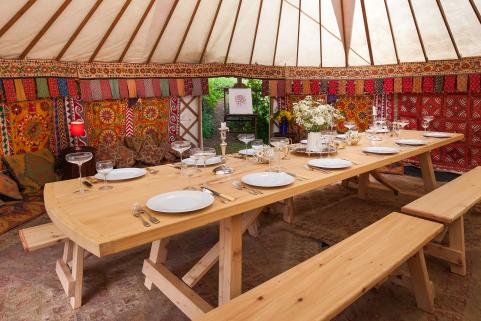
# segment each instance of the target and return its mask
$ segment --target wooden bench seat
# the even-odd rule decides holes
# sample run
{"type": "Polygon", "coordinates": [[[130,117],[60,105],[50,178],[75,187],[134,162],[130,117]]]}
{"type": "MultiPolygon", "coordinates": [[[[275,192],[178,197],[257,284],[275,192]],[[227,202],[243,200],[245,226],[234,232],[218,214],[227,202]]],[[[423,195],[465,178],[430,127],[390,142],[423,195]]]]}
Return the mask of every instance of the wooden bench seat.
{"type": "Polygon", "coordinates": [[[30,252],[33,251],[50,246],[59,242],[65,241],[66,237],[53,223],[45,224],[23,229],[19,231],[19,235],[23,247],[26,252],[30,252]]]}
{"type": "Polygon", "coordinates": [[[231,321],[246,320],[329,320],[338,314],[370,289],[380,283],[391,274],[402,264],[407,262],[417,303],[421,309],[432,312],[434,308],[434,294],[432,284],[429,280],[422,248],[442,231],[443,225],[438,223],[398,213],[392,213],[352,236],[315,256],[202,316],[197,320],[227,320],[231,321]]]}
{"type": "Polygon", "coordinates": [[[481,167],[478,167],[462,175],[450,182],[414,201],[402,207],[401,212],[442,223],[447,227],[448,233],[447,245],[435,243],[428,244],[425,250],[427,254],[443,259],[451,263],[451,272],[462,275],[466,274],[465,246],[464,233],[464,215],[475,205],[481,200],[481,167]]]}

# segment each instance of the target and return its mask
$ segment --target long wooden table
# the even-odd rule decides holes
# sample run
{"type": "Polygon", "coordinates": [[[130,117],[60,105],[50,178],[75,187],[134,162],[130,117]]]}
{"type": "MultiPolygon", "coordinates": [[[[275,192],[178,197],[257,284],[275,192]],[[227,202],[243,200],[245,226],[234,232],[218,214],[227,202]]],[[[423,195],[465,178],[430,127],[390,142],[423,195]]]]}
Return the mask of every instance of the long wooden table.
{"type": "MultiPolygon", "coordinates": [[[[133,203],[145,204],[150,197],[160,193],[182,189],[190,184],[186,178],[179,175],[179,170],[169,166],[158,166],[158,174],[148,174],[142,178],[125,182],[113,183],[114,189],[107,191],[99,191],[97,186],[86,194],[74,194],[79,185],[77,179],[46,184],[44,192],[45,204],[48,215],[54,223],[71,240],[66,243],[63,260],[72,263],[72,270],[56,269],[74,308],[81,306],[81,298],[83,270],[83,249],[99,257],[120,252],[141,245],[152,242],[151,256],[144,262],[143,272],[146,276],[146,286],[150,288],[152,283],[159,287],[173,302],[192,319],[209,310],[210,306],[162,264],[165,259],[165,242],[168,237],[215,222],[220,222],[220,240],[207,265],[203,262],[202,269],[208,269],[219,258],[219,304],[225,303],[241,293],[242,235],[247,227],[265,206],[320,187],[359,175],[360,196],[364,195],[369,173],[384,166],[418,155],[427,192],[437,187],[429,151],[463,139],[463,134],[453,134],[450,138],[441,139],[429,138],[424,146],[401,146],[399,153],[392,155],[366,155],[361,152],[362,147],[370,144],[364,136],[359,146],[349,146],[339,151],[337,156],[355,162],[351,168],[324,173],[304,168],[309,158],[303,155],[290,154],[290,160],[283,160],[282,165],[290,172],[307,177],[307,181],[296,180],[293,184],[282,188],[262,189],[263,195],[253,195],[233,188],[231,182],[249,172],[266,170],[268,166],[230,157],[227,162],[237,170],[234,174],[223,176],[212,175],[212,168],[202,169],[202,174],[192,179],[193,184],[208,183],[211,188],[234,197],[235,201],[225,204],[216,199],[213,205],[203,210],[188,214],[173,215],[151,212],[161,222],[145,228],[138,219],[132,216],[131,209],[133,203]]],[[[422,132],[411,131],[401,131],[401,138],[422,138],[422,132]]],[[[394,146],[395,138],[384,135],[378,146],[394,146]]]]}

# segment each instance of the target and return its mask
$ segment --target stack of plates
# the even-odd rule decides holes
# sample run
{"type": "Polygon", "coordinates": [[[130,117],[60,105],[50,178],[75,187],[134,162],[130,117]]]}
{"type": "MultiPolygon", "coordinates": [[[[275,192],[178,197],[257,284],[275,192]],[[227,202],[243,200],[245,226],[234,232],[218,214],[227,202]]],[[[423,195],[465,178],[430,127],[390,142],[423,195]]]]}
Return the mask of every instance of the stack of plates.
{"type": "Polygon", "coordinates": [[[414,139],[399,139],[395,141],[396,144],[403,145],[418,146],[425,145],[428,143],[424,140],[414,139]]]}
{"type": "Polygon", "coordinates": [[[181,213],[199,210],[210,206],[214,201],[214,196],[206,192],[196,191],[175,191],[173,192],[163,193],[150,198],[145,205],[150,209],[154,211],[168,213],[181,213]]]}
{"type": "Polygon", "coordinates": [[[422,135],[425,137],[442,138],[447,138],[451,137],[451,135],[450,133],[440,132],[426,132],[422,135]]]}
{"type": "Polygon", "coordinates": [[[399,152],[399,149],[392,147],[371,146],[370,146],[369,147],[365,147],[361,150],[366,153],[381,154],[395,154],[399,152]]]}
{"type": "Polygon", "coordinates": [[[255,150],[251,148],[252,149],[243,149],[238,152],[239,154],[244,155],[251,156],[255,155],[255,150]]]}
{"type": "Polygon", "coordinates": [[[257,172],[251,173],[246,175],[241,178],[241,181],[246,184],[258,187],[277,187],[286,186],[293,183],[296,179],[294,177],[283,172],[257,172]]]}
{"type": "Polygon", "coordinates": [[[348,160],[343,159],[339,158],[327,158],[323,159],[314,159],[309,161],[308,164],[309,166],[328,169],[341,169],[350,167],[354,164],[348,160]]]}
{"type": "MultiPolygon", "coordinates": [[[[208,165],[213,165],[221,163],[221,157],[217,156],[210,158],[205,161],[205,165],[210,166],[208,165]]],[[[183,159],[182,163],[189,165],[194,165],[196,161],[195,159],[191,158],[186,158],[188,159],[183,159]]],[[[204,164],[204,160],[197,160],[197,165],[199,166],[203,166],[204,164]]]]}
{"type": "MultiPolygon", "coordinates": [[[[109,181],[118,181],[131,179],[140,177],[145,175],[148,172],[143,168],[121,168],[117,169],[113,169],[105,178],[109,181]]],[[[104,176],[98,173],[94,176],[96,179],[103,180],[104,176]]]]}

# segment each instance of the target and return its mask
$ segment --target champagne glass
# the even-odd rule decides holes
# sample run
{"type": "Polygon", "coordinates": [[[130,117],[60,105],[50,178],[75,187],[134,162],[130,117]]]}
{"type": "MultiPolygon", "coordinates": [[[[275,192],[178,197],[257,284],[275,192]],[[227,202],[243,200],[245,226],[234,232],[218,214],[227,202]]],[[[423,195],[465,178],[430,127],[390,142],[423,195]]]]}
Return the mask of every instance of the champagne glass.
{"type": "MultiPolygon", "coordinates": [[[[434,116],[429,115],[425,115],[424,117],[423,115],[423,123],[426,122],[427,122],[426,129],[425,127],[425,132],[427,132],[427,128],[429,128],[430,123],[434,120],[434,116]]],[[[424,127],[422,123],[423,129],[424,127]]]]}
{"type": "Polygon", "coordinates": [[[238,137],[239,140],[245,143],[245,148],[247,151],[248,147],[248,143],[254,140],[255,139],[255,135],[253,134],[239,134],[238,137]]]}
{"type": "Polygon", "coordinates": [[[274,156],[276,163],[277,170],[280,170],[280,166],[281,154],[282,150],[289,145],[289,138],[283,137],[272,137],[270,141],[270,145],[274,146],[274,156]]]}
{"type": "Polygon", "coordinates": [[[203,147],[201,148],[196,148],[192,149],[191,154],[195,159],[196,163],[197,164],[199,160],[202,160],[205,169],[207,161],[207,160],[216,156],[216,150],[213,148],[207,147],[203,147]]]}
{"type": "Polygon", "coordinates": [[[423,121],[421,123],[422,128],[424,128],[424,131],[426,134],[427,130],[428,126],[429,128],[429,121],[425,119],[423,119],[423,121]]]}
{"type": "Polygon", "coordinates": [[[181,163],[181,176],[186,176],[188,179],[188,186],[183,189],[188,190],[195,190],[195,189],[192,185],[192,177],[199,171],[197,167],[197,163],[188,162],[185,162],[181,163]]]}
{"type": "Polygon", "coordinates": [[[264,143],[262,139],[256,139],[251,142],[251,147],[254,151],[255,152],[259,150],[263,147],[264,143]]]}
{"type": "Polygon", "coordinates": [[[176,151],[180,154],[180,159],[182,164],[182,155],[183,153],[191,148],[191,144],[189,141],[183,140],[179,140],[171,143],[171,148],[176,151]]]}
{"type": "Polygon", "coordinates": [[[70,163],[77,164],[79,168],[79,186],[80,186],[79,190],[75,191],[75,193],[84,193],[88,191],[84,189],[83,190],[81,167],[83,163],[87,162],[93,158],[93,154],[90,152],[78,152],[74,153],[71,153],[66,155],[66,161],[70,163]]]}
{"type": "Polygon", "coordinates": [[[112,160],[105,160],[101,161],[96,162],[96,168],[97,172],[103,176],[104,180],[104,184],[103,186],[98,189],[100,190],[109,190],[113,188],[113,186],[111,186],[107,185],[107,176],[113,169],[113,164],[112,160]]]}

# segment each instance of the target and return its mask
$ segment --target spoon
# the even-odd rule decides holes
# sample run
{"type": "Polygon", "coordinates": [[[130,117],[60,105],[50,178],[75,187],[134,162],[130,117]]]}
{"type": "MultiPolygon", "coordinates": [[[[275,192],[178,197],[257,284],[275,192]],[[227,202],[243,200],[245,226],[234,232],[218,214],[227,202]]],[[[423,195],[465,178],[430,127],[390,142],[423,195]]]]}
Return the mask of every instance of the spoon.
{"type": "Polygon", "coordinates": [[[261,194],[260,192],[249,188],[243,185],[242,185],[241,181],[237,180],[233,180],[235,181],[232,181],[232,186],[237,189],[240,190],[244,189],[249,193],[253,195],[257,195],[261,194]]]}

